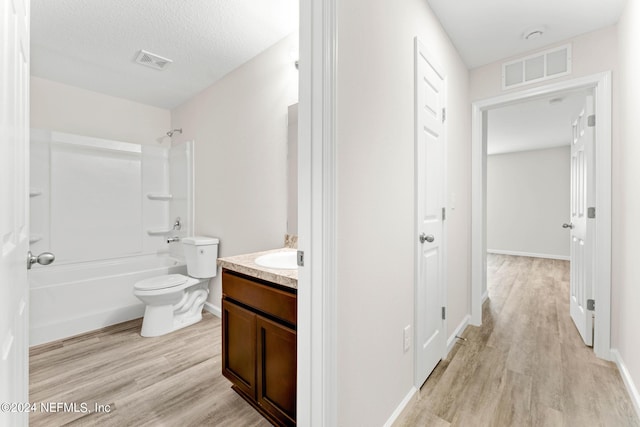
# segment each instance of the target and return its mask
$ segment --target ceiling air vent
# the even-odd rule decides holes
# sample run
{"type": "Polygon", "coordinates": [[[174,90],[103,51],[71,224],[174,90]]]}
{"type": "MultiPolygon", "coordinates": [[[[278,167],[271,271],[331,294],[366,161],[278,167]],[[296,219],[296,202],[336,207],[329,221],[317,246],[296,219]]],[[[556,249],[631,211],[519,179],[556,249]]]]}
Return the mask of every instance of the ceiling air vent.
{"type": "Polygon", "coordinates": [[[507,89],[550,79],[566,75],[571,73],[571,45],[567,44],[562,46],[541,52],[512,61],[507,62],[502,64],[502,89],[507,89]]]}
{"type": "Polygon", "coordinates": [[[149,52],[144,50],[140,50],[135,60],[136,63],[150,67],[159,70],[163,70],[170,65],[173,61],[169,59],[160,56],[149,52]]]}

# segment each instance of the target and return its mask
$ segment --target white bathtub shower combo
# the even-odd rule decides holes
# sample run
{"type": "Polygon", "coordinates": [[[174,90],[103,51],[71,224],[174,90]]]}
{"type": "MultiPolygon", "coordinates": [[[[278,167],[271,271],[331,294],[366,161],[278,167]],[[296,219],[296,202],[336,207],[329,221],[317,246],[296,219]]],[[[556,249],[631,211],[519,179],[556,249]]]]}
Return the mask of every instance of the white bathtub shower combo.
{"type": "Polygon", "coordinates": [[[143,145],[42,130],[31,129],[31,251],[36,254],[49,250],[56,255],[55,263],[45,267],[36,264],[29,273],[31,293],[30,344],[35,345],[70,336],[140,317],[145,312],[145,306],[133,293],[134,284],[146,278],[172,274],[188,274],[181,244],[167,244],[167,237],[184,238],[193,234],[193,143],[173,144],[169,147],[156,144],[143,145]],[[176,218],[180,218],[181,227],[175,227],[176,218]]]}

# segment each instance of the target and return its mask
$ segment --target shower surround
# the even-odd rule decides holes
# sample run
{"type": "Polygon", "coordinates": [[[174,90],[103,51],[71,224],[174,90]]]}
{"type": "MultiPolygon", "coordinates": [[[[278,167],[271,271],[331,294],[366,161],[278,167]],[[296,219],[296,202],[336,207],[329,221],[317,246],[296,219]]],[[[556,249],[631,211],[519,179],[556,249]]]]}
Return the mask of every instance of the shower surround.
{"type": "Polygon", "coordinates": [[[167,245],[167,236],[183,237],[192,233],[193,221],[193,142],[164,147],[108,140],[44,130],[31,129],[31,250],[35,255],[48,250],[56,255],[55,263],[47,267],[36,265],[30,272],[31,305],[30,334],[31,346],[67,337],[142,316],[145,307],[132,294],[134,282],[157,274],[186,273],[180,245],[167,245]],[[181,217],[181,230],[173,230],[176,217],[181,217]]]}

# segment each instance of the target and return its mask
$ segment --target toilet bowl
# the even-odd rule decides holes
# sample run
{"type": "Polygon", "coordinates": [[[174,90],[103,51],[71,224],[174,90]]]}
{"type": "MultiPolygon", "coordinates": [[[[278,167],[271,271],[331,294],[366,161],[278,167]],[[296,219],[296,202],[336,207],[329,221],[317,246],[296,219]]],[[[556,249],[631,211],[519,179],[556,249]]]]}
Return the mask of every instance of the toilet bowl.
{"type": "Polygon", "coordinates": [[[196,323],[202,319],[202,310],[207,298],[209,291],[208,287],[209,279],[216,276],[217,272],[216,262],[219,240],[215,238],[195,236],[182,239],[189,277],[181,274],[171,274],[149,278],[135,283],[133,294],[146,305],[141,332],[142,337],[154,337],[163,335],[196,323]]]}

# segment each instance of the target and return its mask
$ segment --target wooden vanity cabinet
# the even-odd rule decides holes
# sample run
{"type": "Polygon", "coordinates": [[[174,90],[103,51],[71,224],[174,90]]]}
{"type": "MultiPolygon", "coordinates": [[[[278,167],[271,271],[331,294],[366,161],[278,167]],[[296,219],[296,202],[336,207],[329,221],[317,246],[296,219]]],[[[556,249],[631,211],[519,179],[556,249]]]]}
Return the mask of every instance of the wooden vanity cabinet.
{"type": "Polygon", "coordinates": [[[277,425],[289,426],[296,424],[297,339],[296,332],[297,307],[296,289],[287,288],[228,270],[223,270],[222,277],[223,296],[222,301],[222,374],[233,383],[232,388],[268,419],[277,425]]]}

